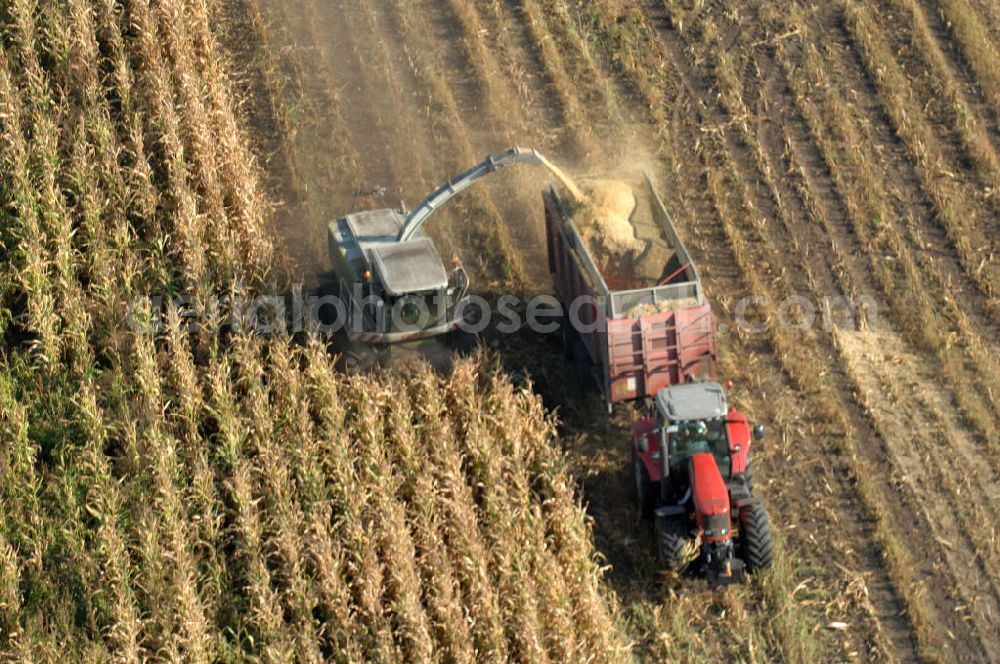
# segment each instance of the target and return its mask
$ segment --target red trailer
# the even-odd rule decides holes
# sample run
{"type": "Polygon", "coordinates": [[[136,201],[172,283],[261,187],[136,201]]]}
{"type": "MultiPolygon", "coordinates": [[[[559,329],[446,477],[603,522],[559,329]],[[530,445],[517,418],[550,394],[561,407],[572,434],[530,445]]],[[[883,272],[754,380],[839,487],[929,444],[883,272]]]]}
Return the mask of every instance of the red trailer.
{"type": "Polygon", "coordinates": [[[549,265],[558,297],[569,316],[564,318],[564,340],[582,365],[592,373],[610,411],[614,403],[654,397],[660,389],[696,378],[715,380],[717,349],[716,322],[692,260],[649,177],[633,185],[637,206],[630,220],[640,241],[645,241],[646,250],[626,261],[593,254],[574,223],[569,207],[555,187],[544,195],[549,265]]]}

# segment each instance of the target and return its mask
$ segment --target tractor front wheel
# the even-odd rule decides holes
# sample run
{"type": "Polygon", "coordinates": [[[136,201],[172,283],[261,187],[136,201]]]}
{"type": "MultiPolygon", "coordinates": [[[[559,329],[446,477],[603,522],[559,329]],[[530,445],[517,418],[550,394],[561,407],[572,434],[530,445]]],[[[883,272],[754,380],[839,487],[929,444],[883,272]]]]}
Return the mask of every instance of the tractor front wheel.
{"type": "Polygon", "coordinates": [[[688,539],[687,529],[682,516],[670,516],[668,517],[658,517],[655,521],[654,527],[659,563],[662,571],[679,571],[683,561],[683,554],[685,545],[688,539]]]}
{"type": "Polygon", "coordinates": [[[762,503],[754,503],[744,507],[740,512],[741,536],[743,557],[749,572],[755,572],[767,568],[773,563],[773,545],[768,516],[762,503]]]}

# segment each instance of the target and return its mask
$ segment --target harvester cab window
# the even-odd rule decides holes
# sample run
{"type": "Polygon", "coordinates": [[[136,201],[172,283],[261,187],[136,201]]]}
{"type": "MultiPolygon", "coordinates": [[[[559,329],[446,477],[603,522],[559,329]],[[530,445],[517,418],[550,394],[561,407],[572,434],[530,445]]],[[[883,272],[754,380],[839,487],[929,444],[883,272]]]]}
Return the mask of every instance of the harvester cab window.
{"type": "Polygon", "coordinates": [[[410,294],[392,299],[388,304],[390,311],[394,312],[393,326],[395,332],[412,331],[416,329],[425,329],[435,326],[438,320],[440,303],[442,295],[436,292],[426,292],[417,294],[410,294]]]}

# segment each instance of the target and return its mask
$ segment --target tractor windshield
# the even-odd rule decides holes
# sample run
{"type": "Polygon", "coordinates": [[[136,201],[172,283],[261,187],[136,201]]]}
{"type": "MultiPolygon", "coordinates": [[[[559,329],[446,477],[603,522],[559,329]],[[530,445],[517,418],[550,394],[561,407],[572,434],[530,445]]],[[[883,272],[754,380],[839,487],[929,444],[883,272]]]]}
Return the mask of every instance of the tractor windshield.
{"type": "Polygon", "coordinates": [[[731,472],[731,458],[726,423],[724,417],[714,419],[680,423],[677,431],[670,434],[670,445],[669,452],[671,464],[683,463],[693,455],[699,453],[712,453],[723,479],[729,480],[731,472]]]}

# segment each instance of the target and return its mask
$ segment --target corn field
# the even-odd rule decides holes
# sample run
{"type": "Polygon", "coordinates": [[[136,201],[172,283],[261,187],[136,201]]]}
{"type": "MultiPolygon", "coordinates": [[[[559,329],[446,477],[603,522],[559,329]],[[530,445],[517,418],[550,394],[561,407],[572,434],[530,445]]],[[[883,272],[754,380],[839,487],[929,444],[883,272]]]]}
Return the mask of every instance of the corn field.
{"type": "Polygon", "coordinates": [[[444,378],[425,369],[398,376],[347,377],[336,372],[324,344],[227,332],[220,313],[190,332],[182,311],[167,307],[160,327],[141,325],[160,313],[134,304],[147,294],[182,295],[197,306],[218,294],[261,291],[283,285],[287,269],[270,229],[274,212],[248,139],[215,26],[219,5],[198,0],[13,0],[0,10],[0,328],[5,340],[0,373],[0,647],[5,660],[351,661],[612,660],[623,656],[626,643],[566,461],[554,438],[556,422],[531,392],[513,386],[484,358],[469,359],[444,378]]]}

